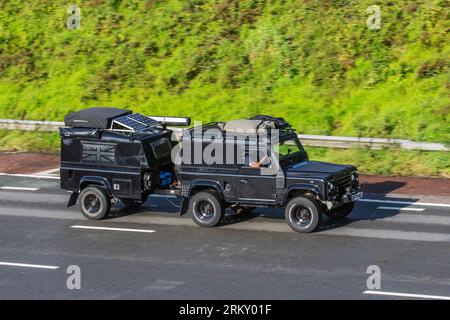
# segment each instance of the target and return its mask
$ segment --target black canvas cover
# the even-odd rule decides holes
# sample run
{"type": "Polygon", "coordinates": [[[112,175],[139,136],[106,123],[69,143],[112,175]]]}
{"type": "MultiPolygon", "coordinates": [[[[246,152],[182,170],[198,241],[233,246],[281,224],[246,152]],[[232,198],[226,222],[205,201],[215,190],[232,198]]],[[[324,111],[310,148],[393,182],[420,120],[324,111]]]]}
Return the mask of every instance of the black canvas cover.
{"type": "Polygon", "coordinates": [[[78,128],[91,128],[106,129],[110,128],[112,120],[119,117],[128,115],[132,113],[131,111],[127,110],[114,108],[104,107],[94,107],[75,112],[70,113],[65,116],[64,121],[66,126],[78,128]]]}
{"type": "Polygon", "coordinates": [[[96,128],[75,128],[69,127],[71,128],[59,128],[60,136],[64,138],[65,137],[70,137],[75,138],[73,137],[86,138],[99,138],[100,136],[101,130],[96,128]]]}

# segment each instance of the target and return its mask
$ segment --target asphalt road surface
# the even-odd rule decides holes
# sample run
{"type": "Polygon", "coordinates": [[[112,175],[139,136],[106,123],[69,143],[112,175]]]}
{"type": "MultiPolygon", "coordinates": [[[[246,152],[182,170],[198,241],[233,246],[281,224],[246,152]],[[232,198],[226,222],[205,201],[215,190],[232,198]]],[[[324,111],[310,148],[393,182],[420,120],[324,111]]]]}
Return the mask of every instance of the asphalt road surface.
{"type": "Polygon", "coordinates": [[[0,299],[342,299],[450,299],[450,205],[443,203],[416,203],[417,199],[387,202],[367,199],[359,201],[354,212],[342,222],[334,223],[325,218],[319,231],[312,234],[298,234],[290,230],[283,218],[283,210],[257,209],[254,214],[242,216],[229,215],[224,226],[210,229],[197,227],[188,216],[179,217],[177,213],[178,200],[151,196],[143,208],[128,211],[118,205],[107,220],[93,222],[85,220],[80,213],[78,207],[66,208],[69,193],[59,190],[59,180],[48,178],[42,179],[20,176],[0,175],[0,299]],[[381,288],[367,289],[367,267],[377,265],[381,271],[381,288]],[[67,283],[72,273],[66,273],[70,265],[79,267],[81,289],[69,289],[67,283]]]}

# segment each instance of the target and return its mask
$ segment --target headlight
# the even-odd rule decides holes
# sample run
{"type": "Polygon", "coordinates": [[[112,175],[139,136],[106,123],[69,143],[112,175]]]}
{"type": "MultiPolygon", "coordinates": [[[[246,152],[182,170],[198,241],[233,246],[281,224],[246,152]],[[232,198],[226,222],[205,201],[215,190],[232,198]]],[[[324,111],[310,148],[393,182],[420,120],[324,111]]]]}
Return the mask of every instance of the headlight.
{"type": "Polygon", "coordinates": [[[333,192],[336,188],[335,184],[333,182],[329,181],[327,182],[328,192],[333,192]]]}

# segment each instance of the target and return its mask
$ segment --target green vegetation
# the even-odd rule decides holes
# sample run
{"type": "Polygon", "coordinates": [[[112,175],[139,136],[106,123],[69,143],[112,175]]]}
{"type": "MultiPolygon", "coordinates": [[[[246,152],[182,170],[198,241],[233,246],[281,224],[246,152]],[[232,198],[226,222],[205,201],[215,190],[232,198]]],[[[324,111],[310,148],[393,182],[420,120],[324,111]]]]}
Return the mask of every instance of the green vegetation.
{"type": "MultiPolygon", "coordinates": [[[[10,0],[0,2],[0,118],[61,120],[67,112],[97,105],[126,107],[145,114],[190,116],[197,121],[225,120],[262,113],[286,117],[300,133],[336,135],[390,137],[449,143],[450,139],[449,2],[444,0],[395,0],[375,1],[382,9],[382,30],[369,30],[365,24],[369,15],[365,10],[374,0],[190,0],[51,0],[29,1],[10,0]],[[69,15],[65,10],[75,2],[81,9],[81,30],[68,30],[65,25],[69,15]]],[[[413,172],[436,173],[443,164],[448,166],[448,155],[439,153],[414,153],[412,161],[418,163],[413,172]]],[[[351,157],[352,151],[323,151],[316,153],[321,157],[345,157],[344,162],[360,161],[351,157]]],[[[370,166],[383,165],[388,172],[388,165],[396,165],[396,159],[387,153],[379,153],[394,160],[376,161],[370,166]]],[[[15,144],[2,136],[0,150],[15,144]]],[[[51,141],[37,144],[45,148],[57,143],[53,135],[51,141]]],[[[369,163],[376,153],[370,153],[362,162],[369,163]]],[[[19,134],[11,133],[11,138],[27,140],[19,134]]],[[[400,173],[410,174],[409,168],[400,173]]]]}
{"type": "Polygon", "coordinates": [[[391,149],[385,150],[351,149],[341,150],[343,149],[317,148],[307,147],[310,159],[338,163],[355,165],[361,172],[373,174],[408,176],[437,176],[450,178],[450,159],[448,152],[410,151],[391,149]]]}
{"type": "Polygon", "coordinates": [[[59,149],[60,145],[60,138],[58,133],[56,132],[51,133],[47,132],[40,132],[24,131],[12,130],[14,131],[6,130],[0,130],[0,151],[48,151],[55,152],[59,149]]]}

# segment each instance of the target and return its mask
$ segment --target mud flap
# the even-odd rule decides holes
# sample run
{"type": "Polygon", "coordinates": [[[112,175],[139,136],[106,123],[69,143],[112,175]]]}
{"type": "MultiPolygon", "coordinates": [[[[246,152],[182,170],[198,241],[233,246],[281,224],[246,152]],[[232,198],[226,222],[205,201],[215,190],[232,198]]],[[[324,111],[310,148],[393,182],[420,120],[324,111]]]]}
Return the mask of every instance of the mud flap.
{"type": "Polygon", "coordinates": [[[180,207],[180,213],[179,211],[180,216],[184,215],[188,210],[189,206],[189,200],[191,199],[184,197],[183,198],[182,203],[180,207]]]}
{"type": "Polygon", "coordinates": [[[76,204],[79,193],[77,192],[73,192],[71,195],[69,200],[67,206],[68,207],[74,206],[76,204]]]}

